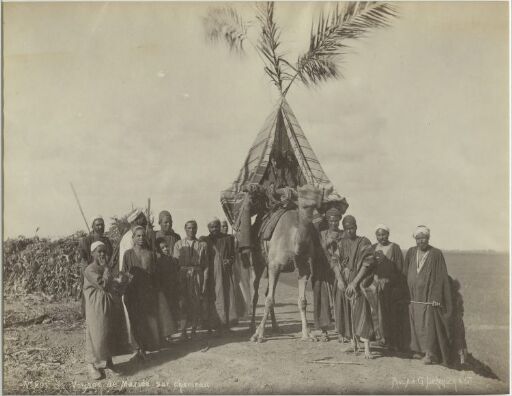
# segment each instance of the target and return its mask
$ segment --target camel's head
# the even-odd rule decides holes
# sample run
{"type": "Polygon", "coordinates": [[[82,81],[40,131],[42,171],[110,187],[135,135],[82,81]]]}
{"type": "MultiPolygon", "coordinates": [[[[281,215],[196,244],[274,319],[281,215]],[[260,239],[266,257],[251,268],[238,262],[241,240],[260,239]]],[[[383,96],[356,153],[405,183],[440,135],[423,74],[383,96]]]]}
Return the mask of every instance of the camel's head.
{"type": "Polygon", "coordinates": [[[312,217],[314,209],[319,209],[322,203],[322,193],[320,189],[314,186],[310,185],[305,185],[297,188],[298,194],[298,199],[299,209],[311,215],[312,217]]]}

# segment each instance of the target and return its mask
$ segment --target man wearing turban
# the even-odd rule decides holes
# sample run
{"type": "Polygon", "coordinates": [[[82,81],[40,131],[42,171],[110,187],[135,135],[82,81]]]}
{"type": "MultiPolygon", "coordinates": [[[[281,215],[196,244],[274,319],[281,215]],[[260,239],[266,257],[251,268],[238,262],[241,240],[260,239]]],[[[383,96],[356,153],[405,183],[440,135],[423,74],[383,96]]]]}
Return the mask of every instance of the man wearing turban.
{"type": "Polygon", "coordinates": [[[134,248],[133,235],[133,229],[138,226],[145,227],[147,226],[147,219],[141,208],[138,208],[133,210],[129,215],[128,213],[127,220],[130,225],[130,229],[124,234],[120,242],[119,247],[119,270],[122,271],[124,254],[127,250],[134,248]]]}
{"type": "Polygon", "coordinates": [[[336,313],[340,312],[339,306],[340,302],[344,297],[345,284],[341,278],[342,274],[339,245],[340,241],[343,237],[343,231],[339,230],[339,225],[342,215],[339,209],[333,207],[328,210],[325,215],[328,225],[328,229],[320,232],[320,243],[322,248],[320,252],[320,256],[315,259],[312,271],[312,279],[314,303],[314,312],[315,326],[322,331],[321,338],[322,341],[328,341],[327,328],[331,323],[332,319],[331,312],[332,299],[334,299],[334,305],[336,329],[339,335],[340,342],[344,341],[340,329],[340,317],[336,313]],[[334,290],[331,291],[331,286],[334,282],[334,290]]]}
{"type": "Polygon", "coordinates": [[[192,335],[195,335],[197,327],[200,323],[202,314],[202,303],[203,297],[206,293],[206,287],[208,280],[208,274],[209,270],[206,243],[197,239],[197,222],[194,220],[190,220],[185,223],[185,238],[177,241],[174,246],[173,257],[177,260],[179,267],[179,302],[181,330],[183,340],[188,339],[187,332],[187,326],[192,325],[192,335]]]}
{"type": "Polygon", "coordinates": [[[407,350],[409,336],[408,307],[409,299],[406,278],[407,274],[404,270],[403,255],[399,245],[389,241],[390,228],[383,224],[379,224],[375,228],[377,243],[372,246],[375,259],[373,282],[363,290],[372,307],[372,316],[376,337],[382,346],[403,351],[407,350]]]}
{"type": "Polygon", "coordinates": [[[86,314],[86,345],[85,358],[91,378],[95,380],[99,379],[103,376],[99,369],[107,371],[113,369],[112,357],[129,352],[123,349],[123,339],[120,335],[122,312],[119,289],[116,283],[121,280],[114,278],[108,265],[109,258],[106,245],[101,241],[95,241],[91,244],[90,253],[93,258],[91,262],[84,271],[84,295],[86,314]]]}
{"type": "Polygon", "coordinates": [[[157,264],[157,270],[159,274],[159,282],[162,292],[166,298],[167,304],[172,314],[173,319],[177,320],[179,315],[178,298],[179,293],[177,288],[178,282],[177,275],[177,270],[178,262],[172,255],[176,242],[182,239],[172,228],[173,224],[172,216],[169,211],[164,210],[159,213],[158,221],[160,228],[155,235],[155,242],[158,253],[157,264]],[[162,250],[162,242],[165,246],[165,254],[162,250]]]}
{"type": "Polygon", "coordinates": [[[430,231],[428,227],[421,225],[416,228],[413,235],[416,241],[416,246],[409,249],[405,258],[405,266],[408,270],[407,280],[410,294],[409,316],[410,318],[411,342],[410,346],[415,358],[423,358],[424,364],[441,363],[448,365],[450,361],[450,347],[451,339],[450,322],[453,310],[452,299],[452,293],[446,265],[442,251],[429,244],[430,231]]]}
{"type": "Polygon", "coordinates": [[[340,262],[341,260],[344,275],[344,279],[347,283],[344,303],[340,308],[340,318],[342,335],[348,338],[352,338],[355,348],[359,340],[363,341],[365,348],[365,358],[371,358],[369,344],[369,340],[373,338],[374,332],[371,314],[371,309],[368,301],[362,292],[362,289],[371,278],[371,274],[374,264],[374,258],[371,243],[366,237],[358,236],[356,219],[351,214],[344,217],[342,222],[344,230],[345,236],[339,243],[339,248],[341,253],[340,262]]]}
{"type": "Polygon", "coordinates": [[[231,323],[236,323],[240,316],[244,315],[244,305],[239,303],[242,301],[240,288],[235,279],[233,267],[235,258],[235,254],[234,239],[229,235],[221,233],[221,221],[217,218],[213,218],[208,224],[209,234],[205,239],[207,246],[207,252],[209,263],[209,283],[207,289],[207,294],[209,325],[217,328],[219,335],[223,331],[229,329],[231,323]]]}
{"type": "Polygon", "coordinates": [[[158,222],[160,226],[160,230],[157,231],[155,236],[157,239],[161,238],[165,240],[168,246],[169,252],[170,250],[171,254],[174,248],[174,244],[181,239],[180,235],[175,232],[172,227],[173,225],[173,220],[171,215],[169,211],[164,210],[159,213],[158,222]]]}
{"type": "MultiPolygon", "coordinates": [[[[111,241],[104,235],[105,225],[102,215],[92,217],[91,222],[91,232],[86,237],[82,238],[79,244],[79,252],[81,268],[81,283],[83,283],[83,274],[86,268],[93,260],[91,250],[91,246],[94,242],[99,241],[103,243],[108,257],[111,258],[113,251],[111,241]]],[[[85,318],[85,301],[82,293],[81,315],[85,318]]]]}

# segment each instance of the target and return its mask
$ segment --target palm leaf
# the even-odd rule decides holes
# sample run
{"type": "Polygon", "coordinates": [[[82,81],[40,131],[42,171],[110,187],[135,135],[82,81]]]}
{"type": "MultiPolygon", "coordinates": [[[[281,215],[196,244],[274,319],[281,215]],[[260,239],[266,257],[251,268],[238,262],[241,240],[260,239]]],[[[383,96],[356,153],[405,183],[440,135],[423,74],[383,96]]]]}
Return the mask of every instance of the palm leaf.
{"type": "Polygon", "coordinates": [[[280,32],[274,20],[274,2],[267,2],[262,4],[258,3],[258,9],[257,18],[261,26],[261,33],[257,48],[262,56],[265,64],[264,70],[271,80],[277,87],[283,93],[283,83],[293,78],[289,70],[295,70],[288,61],[285,60],[283,55],[278,52],[280,44],[280,32]]]}
{"type": "MultiPolygon", "coordinates": [[[[364,37],[372,30],[389,26],[391,19],[397,17],[397,12],[389,3],[379,2],[348,2],[337,5],[335,10],[327,15],[321,14],[315,28],[312,25],[309,50],[298,58],[297,65],[297,75],[304,84],[317,84],[328,79],[342,77],[338,66],[341,57],[349,47],[346,41],[350,39],[359,39],[364,37]]],[[[289,90],[289,85],[285,91],[289,90]]]]}
{"type": "Polygon", "coordinates": [[[203,19],[203,24],[206,36],[210,41],[215,42],[223,41],[231,51],[238,53],[244,53],[244,42],[247,37],[247,31],[250,25],[250,22],[245,21],[237,11],[233,7],[227,6],[225,7],[218,7],[210,8],[207,14],[203,19]]]}

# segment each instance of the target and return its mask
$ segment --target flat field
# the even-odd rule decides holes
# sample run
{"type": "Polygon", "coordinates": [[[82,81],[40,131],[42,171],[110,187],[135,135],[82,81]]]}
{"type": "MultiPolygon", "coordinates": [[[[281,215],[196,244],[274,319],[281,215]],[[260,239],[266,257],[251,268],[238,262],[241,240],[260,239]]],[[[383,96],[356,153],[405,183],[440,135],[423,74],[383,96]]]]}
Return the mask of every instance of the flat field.
{"type": "MultiPolygon", "coordinates": [[[[300,322],[297,307],[296,274],[283,274],[277,289],[276,312],[282,331],[279,335],[267,331],[267,341],[261,344],[249,342],[248,321],[242,321],[232,334],[219,338],[213,338],[201,331],[193,341],[174,344],[168,349],[152,354],[149,361],[142,364],[130,361],[129,355],[113,358],[121,374],[98,381],[89,381],[84,362],[84,324],[75,316],[79,306],[77,302],[49,302],[38,296],[4,298],[4,394],[108,393],[113,394],[198,394],[202,393],[255,394],[272,394],[281,393],[310,394],[375,393],[390,394],[488,394],[509,392],[508,366],[509,355],[508,338],[508,257],[504,255],[486,254],[446,253],[446,259],[450,274],[461,281],[465,306],[465,319],[468,347],[478,364],[471,370],[459,371],[439,366],[424,366],[419,361],[390,356],[381,356],[369,361],[364,359],[360,353],[355,355],[348,346],[337,343],[333,333],[331,342],[304,342],[300,340],[300,322]]],[[[308,316],[312,323],[312,306],[308,305],[308,316]]],[[[263,308],[263,298],[257,311],[260,316],[263,308]]],[[[308,290],[308,299],[312,302],[312,295],[308,290]]],[[[263,281],[259,292],[264,293],[263,281]]]]}

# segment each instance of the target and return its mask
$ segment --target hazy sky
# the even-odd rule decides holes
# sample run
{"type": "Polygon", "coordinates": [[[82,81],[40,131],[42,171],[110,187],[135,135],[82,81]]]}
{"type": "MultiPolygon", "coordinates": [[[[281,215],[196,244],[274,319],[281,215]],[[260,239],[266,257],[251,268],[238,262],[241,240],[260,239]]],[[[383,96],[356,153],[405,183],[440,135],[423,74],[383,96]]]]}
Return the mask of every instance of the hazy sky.
{"type": "MultiPolygon", "coordinates": [[[[197,218],[201,234],[206,232],[205,221],[213,215],[222,216],[218,195],[236,176],[256,134],[277,100],[276,91],[264,74],[261,61],[249,44],[246,57],[231,56],[224,47],[211,45],[204,40],[201,20],[210,4],[142,3],[4,3],[5,236],[32,235],[38,226],[40,235],[65,235],[84,227],[68,182],[74,182],[87,216],[100,213],[107,217],[126,214],[132,204],[142,207],[151,196],[153,210],[170,209],[174,216],[176,230],[182,233],[184,220],[197,218]]],[[[439,248],[508,250],[508,3],[423,3],[397,3],[401,16],[390,29],[379,31],[354,45],[354,51],[344,58],[344,79],[328,82],[313,91],[298,85],[288,93],[289,102],[329,178],[351,205],[347,211],[357,217],[360,233],[374,238],[374,224],[385,223],[391,227],[391,238],[405,248],[413,244],[411,232],[418,223],[432,227],[431,243],[439,248]]],[[[311,19],[320,11],[321,4],[277,3],[275,16],[282,29],[282,45],[292,62],[307,48],[311,19]]],[[[244,4],[244,15],[251,16],[253,9],[244,4]]]]}

